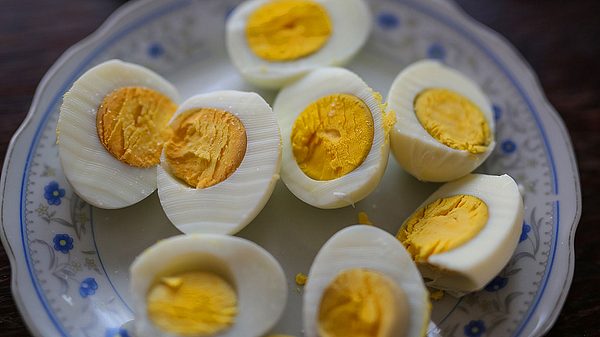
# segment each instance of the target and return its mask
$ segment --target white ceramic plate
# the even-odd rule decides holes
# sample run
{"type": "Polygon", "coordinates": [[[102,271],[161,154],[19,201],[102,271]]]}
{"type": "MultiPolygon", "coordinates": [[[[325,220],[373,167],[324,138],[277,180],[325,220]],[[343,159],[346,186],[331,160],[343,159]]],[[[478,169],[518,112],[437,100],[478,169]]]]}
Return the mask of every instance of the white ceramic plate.
{"type": "MultiPolygon", "coordinates": [[[[1,185],[2,241],[10,257],[13,271],[12,289],[19,308],[30,330],[37,336],[132,336],[122,325],[131,319],[128,268],[135,255],[158,239],[179,234],[164,215],[155,194],[139,204],[123,210],[99,210],[86,205],[72,191],[60,169],[55,142],[55,127],[62,95],[85,70],[107,59],[118,58],[147,66],[164,75],[178,87],[183,97],[219,89],[257,90],[244,82],[230,64],[224,46],[224,25],[226,16],[239,0],[158,0],[133,2],[120,9],[94,34],[66,52],[44,77],[37,91],[27,119],[14,137],[4,164],[1,185]]],[[[449,2],[413,0],[375,0],[370,2],[375,24],[369,43],[349,66],[374,88],[385,94],[396,74],[413,60],[435,58],[461,70],[480,84],[493,102],[497,127],[498,147],[480,171],[494,173],[509,173],[523,186],[525,193],[526,219],[518,248],[508,266],[483,291],[457,300],[448,296],[434,304],[429,336],[541,336],[554,322],[565,299],[573,274],[573,238],[581,207],[579,180],[571,143],[564,126],[543,95],[531,70],[504,40],[472,20],[449,2]]],[[[403,221],[437,185],[420,183],[402,171],[392,158],[381,184],[372,195],[355,206],[337,210],[318,210],[300,202],[280,182],[265,209],[240,235],[255,241],[270,251],[285,268],[290,289],[289,300],[284,316],[273,331],[301,336],[301,291],[294,283],[294,274],[308,271],[312,260],[321,245],[340,228],[357,222],[358,211],[366,211],[376,224],[393,233],[403,221]]],[[[258,91],[271,102],[275,92],[258,91]]]]}

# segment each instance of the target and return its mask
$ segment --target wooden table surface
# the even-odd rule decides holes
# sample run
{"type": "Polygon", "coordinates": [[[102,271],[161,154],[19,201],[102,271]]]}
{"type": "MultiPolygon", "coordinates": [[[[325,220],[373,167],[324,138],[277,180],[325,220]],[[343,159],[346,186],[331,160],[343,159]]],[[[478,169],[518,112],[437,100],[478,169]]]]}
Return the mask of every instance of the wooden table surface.
{"type": "MultiPolygon", "coordinates": [[[[562,117],[570,133],[578,163],[583,195],[583,212],[575,238],[575,272],[572,285],[562,312],[548,336],[600,336],[600,290],[595,286],[600,286],[600,244],[595,241],[600,239],[600,21],[600,0],[548,1],[522,0],[459,0],[458,2],[469,14],[503,35],[517,48],[537,73],[547,97],[562,117]]],[[[25,117],[38,83],[46,71],[66,49],[92,32],[124,1],[112,0],[1,0],[0,17],[0,158],[4,159],[10,139],[25,117]]],[[[30,336],[18,312],[10,291],[10,267],[5,251],[0,246],[0,336],[30,336]]]]}

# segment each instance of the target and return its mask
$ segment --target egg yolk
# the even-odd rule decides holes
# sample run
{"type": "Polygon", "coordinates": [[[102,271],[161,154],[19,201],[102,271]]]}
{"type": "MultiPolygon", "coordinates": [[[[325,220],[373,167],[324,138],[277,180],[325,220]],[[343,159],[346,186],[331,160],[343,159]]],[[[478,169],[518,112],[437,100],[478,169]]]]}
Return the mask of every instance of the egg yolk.
{"type": "Polygon", "coordinates": [[[297,273],[295,277],[295,281],[298,286],[304,286],[306,283],[308,279],[307,275],[306,275],[302,273],[297,273]]]}
{"type": "Polygon", "coordinates": [[[406,294],[387,277],[380,273],[366,269],[357,268],[341,272],[328,286],[323,293],[318,314],[318,329],[320,337],[402,337],[397,332],[404,332],[407,326],[408,306],[406,294]]]}
{"type": "Polygon", "coordinates": [[[458,195],[450,197],[438,199],[413,213],[405,222],[396,236],[403,244],[416,262],[426,262],[429,256],[451,250],[469,241],[480,232],[488,221],[488,206],[480,199],[470,195],[458,195]]]}
{"type": "Polygon", "coordinates": [[[288,61],[298,59],[314,53],[320,49],[328,40],[332,33],[332,25],[327,12],[323,6],[313,1],[307,0],[276,0],[268,2],[257,9],[249,16],[246,28],[246,36],[249,47],[258,57],[270,61],[288,61]]]}
{"type": "Polygon", "coordinates": [[[358,213],[358,224],[373,225],[372,221],[370,221],[370,220],[367,213],[363,211],[362,211],[358,213]]]}
{"type": "Polygon", "coordinates": [[[148,318],[161,330],[183,336],[206,336],[213,335],[226,329],[233,324],[237,313],[237,299],[235,291],[224,279],[212,273],[204,272],[189,272],[170,277],[165,277],[150,289],[147,295],[148,318]]]}
{"type": "Polygon", "coordinates": [[[123,87],[112,92],[104,98],[97,112],[96,119],[97,133],[100,141],[108,152],[112,154],[118,160],[131,166],[145,168],[159,164],[164,142],[170,137],[167,126],[169,120],[177,109],[177,105],[166,96],[154,90],[140,87],[123,87]]]}
{"type": "Polygon", "coordinates": [[[414,107],[416,115],[420,123],[427,132],[439,142],[451,148],[458,150],[463,150],[476,154],[485,152],[490,142],[490,129],[487,121],[484,115],[481,111],[475,104],[465,97],[455,92],[445,89],[434,88],[425,90],[418,95],[414,102],[414,107]]]}
{"type": "Polygon", "coordinates": [[[302,171],[308,176],[313,179],[322,181],[335,179],[343,176],[360,166],[367,156],[372,146],[374,135],[374,123],[370,109],[363,101],[353,95],[343,94],[333,94],[319,99],[309,105],[297,118],[292,128],[291,139],[293,153],[297,163],[302,171]]]}
{"type": "Polygon", "coordinates": [[[240,165],[246,153],[247,141],[246,130],[240,120],[232,114],[222,110],[211,108],[202,108],[189,110],[177,116],[171,124],[173,136],[165,145],[165,156],[172,174],[194,188],[204,188],[212,186],[227,179],[240,165]]]}

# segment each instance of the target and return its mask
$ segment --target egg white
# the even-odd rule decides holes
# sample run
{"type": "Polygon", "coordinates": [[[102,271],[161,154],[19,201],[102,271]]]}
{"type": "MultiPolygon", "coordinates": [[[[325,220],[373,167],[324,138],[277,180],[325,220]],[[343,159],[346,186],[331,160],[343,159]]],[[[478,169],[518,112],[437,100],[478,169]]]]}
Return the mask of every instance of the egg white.
{"type": "Polygon", "coordinates": [[[418,207],[421,208],[438,199],[459,195],[472,195],[484,201],[488,208],[488,221],[479,233],[467,242],[449,251],[429,256],[427,264],[417,264],[428,286],[444,290],[455,296],[461,296],[469,292],[480,290],[499,273],[509,260],[517,246],[523,220],[523,201],[516,183],[511,177],[505,174],[500,176],[477,174],[470,174],[458,180],[443,185],[418,207]]]}
{"type": "Polygon", "coordinates": [[[492,152],[495,146],[494,135],[495,126],[490,102],[477,84],[457,71],[436,61],[425,60],[414,63],[402,71],[395,79],[388,94],[388,105],[391,110],[396,112],[397,122],[390,134],[392,152],[399,163],[405,170],[420,180],[435,182],[447,182],[461,177],[471,172],[481,164],[492,152]],[[439,142],[428,133],[417,119],[414,109],[414,102],[417,95],[428,88],[445,88],[460,94],[472,101],[480,110],[486,119],[489,126],[492,139],[485,152],[476,154],[463,150],[454,149],[439,142]]]}
{"type": "Polygon", "coordinates": [[[371,29],[371,16],[369,7],[364,0],[313,0],[325,8],[330,18],[332,25],[332,34],[324,46],[313,54],[295,60],[282,62],[275,62],[263,59],[258,56],[249,48],[245,32],[249,16],[257,9],[271,0],[249,0],[239,5],[232,13],[228,19],[226,29],[227,33],[226,38],[228,52],[232,62],[246,80],[258,86],[266,88],[277,89],[297,79],[308,72],[322,66],[332,66],[345,64],[359,51],[366,41],[371,29]]]}
{"type": "Polygon", "coordinates": [[[373,91],[361,78],[347,69],[328,67],[313,71],[300,80],[281,90],[277,97],[273,107],[281,128],[283,147],[283,160],[281,174],[282,180],[294,195],[305,202],[319,208],[328,209],[343,207],[353,204],[364,198],[376,188],[386,168],[389,154],[389,140],[383,126],[384,122],[382,108],[373,91]],[[292,150],[291,137],[293,125],[300,113],[304,111],[307,106],[322,97],[338,93],[352,94],[362,100],[368,107],[372,115],[374,124],[374,136],[371,149],[362,164],[351,172],[337,179],[322,181],[312,179],[301,170],[297,163],[292,150]]]}
{"type": "Polygon", "coordinates": [[[281,141],[279,129],[275,116],[270,106],[258,94],[235,91],[219,91],[192,97],[182,103],[170,122],[180,114],[194,108],[214,108],[226,111],[236,116],[245,127],[247,139],[247,146],[244,158],[234,173],[222,182],[203,189],[193,188],[171,174],[168,163],[163,153],[158,171],[158,195],[165,214],[178,229],[185,233],[201,233],[232,234],[240,230],[254,219],[268,201],[279,176],[281,157],[281,141]]]}
{"type": "Polygon", "coordinates": [[[350,269],[363,268],[382,273],[403,290],[407,297],[409,315],[407,329],[405,336],[423,336],[429,323],[430,309],[429,294],[417,269],[410,257],[400,242],[393,236],[377,227],[365,225],[355,225],[346,228],[333,235],[319,251],[310,269],[307,283],[304,288],[303,313],[304,332],[306,337],[318,337],[318,312],[324,291],[340,272],[350,269]]]}
{"type": "Polygon", "coordinates": [[[154,72],[141,66],[116,60],[111,60],[96,66],[84,73],[64,96],[57,127],[59,156],[64,174],[76,193],[89,204],[101,208],[112,209],[125,207],[136,203],[148,196],[156,189],[156,167],[146,168],[136,168],[120,161],[110,154],[100,142],[96,126],[96,113],[105,96],[117,89],[130,86],[143,87],[158,91],[177,103],[179,94],[170,83],[154,72]]]}
{"type": "Polygon", "coordinates": [[[177,335],[158,330],[148,317],[146,297],[151,287],[162,277],[175,275],[179,273],[194,271],[203,271],[215,273],[229,282],[236,291],[238,302],[238,313],[232,326],[217,335],[221,337],[258,337],[267,332],[279,319],[284,309],[287,298],[287,285],[284,273],[280,265],[271,254],[253,242],[237,237],[212,234],[195,234],[191,235],[181,235],[160,241],[143,252],[135,259],[130,269],[130,287],[135,315],[135,328],[137,336],[154,337],[176,337],[177,335]]]}

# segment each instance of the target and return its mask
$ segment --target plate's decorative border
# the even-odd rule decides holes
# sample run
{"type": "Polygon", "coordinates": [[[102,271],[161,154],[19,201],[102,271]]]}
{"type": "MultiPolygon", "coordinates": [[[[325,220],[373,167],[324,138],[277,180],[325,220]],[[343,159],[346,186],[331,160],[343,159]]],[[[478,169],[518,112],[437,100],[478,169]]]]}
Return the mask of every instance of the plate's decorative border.
{"type": "MultiPolygon", "coordinates": [[[[89,217],[90,209],[74,195],[64,190],[65,182],[53,181],[52,167],[36,168],[39,174],[50,179],[46,185],[33,188],[29,179],[33,152],[42,137],[49,137],[42,132],[62,94],[75,79],[94,59],[99,51],[141,26],[148,20],[153,20],[190,5],[192,1],[166,2],[136,20],[131,21],[126,17],[149,2],[138,1],[118,11],[91,37],[69,50],[53,67],[41,84],[27,119],[12,140],[3,171],[2,184],[4,188],[2,195],[2,234],[3,244],[11,253],[11,264],[15,271],[13,275],[13,293],[28,324],[35,334],[41,336],[42,324],[28,316],[30,308],[17,286],[17,270],[14,247],[9,245],[9,237],[6,233],[5,208],[6,177],[14,148],[31,122],[40,99],[47,87],[51,77],[74,55],[94,46],[94,41],[109,35],[111,37],[99,44],[80,64],[49,105],[35,131],[26,159],[21,182],[20,206],[21,240],[25,261],[35,292],[52,323],[62,336],[67,336],[69,327],[63,327],[43,295],[42,287],[48,280],[36,278],[35,265],[47,262],[50,273],[57,279],[64,294],[75,293],[83,299],[87,300],[86,305],[78,309],[82,312],[88,311],[90,305],[99,305],[92,300],[96,292],[113,285],[101,283],[95,276],[104,274],[109,282],[93,242],[93,228],[89,217]],[[46,240],[26,240],[31,230],[26,217],[33,214],[49,224],[53,223],[65,227],[65,232],[56,233],[46,240]],[[36,199],[45,200],[47,204],[36,205],[35,211],[27,210],[26,204],[31,206],[28,197],[33,191],[43,194],[36,199]],[[43,249],[48,252],[48,261],[32,260],[30,250],[43,249]],[[61,204],[62,200],[70,198],[69,214],[58,214],[53,207],[61,204]],[[83,263],[71,260],[70,253],[77,246],[86,257],[83,263]],[[92,227],[92,241],[84,243],[76,241],[89,231],[92,227]],[[108,35],[111,26],[120,26],[117,33],[108,35]]],[[[559,181],[550,143],[545,134],[544,125],[534,103],[523,87],[476,33],[488,35],[486,40],[499,41],[497,37],[482,29],[471,32],[472,28],[441,14],[440,8],[445,7],[451,13],[458,13],[454,6],[443,3],[425,4],[411,0],[393,0],[407,5],[430,16],[456,30],[484,51],[498,66],[520,91],[535,119],[544,140],[544,148],[549,159],[553,181],[551,188],[554,195],[559,195],[559,181]]],[[[540,286],[536,292],[534,300],[515,334],[519,335],[526,328],[540,301],[548,283],[556,253],[560,219],[558,198],[552,204],[553,214],[545,214],[556,222],[547,225],[553,232],[544,232],[552,237],[548,259],[540,286]]],[[[523,251],[512,261],[536,255],[540,245],[543,216],[536,217],[534,209],[531,218],[523,227],[522,241],[528,240],[532,245],[533,253],[523,251]]],[[[493,293],[505,287],[510,276],[519,271],[510,264],[504,272],[489,284],[485,291],[493,293]]],[[[480,336],[485,329],[491,330],[491,326],[486,326],[482,320],[474,320],[462,327],[454,327],[462,330],[466,336],[480,336]]],[[[433,43],[428,50],[428,57],[443,59],[447,52],[443,45],[433,43]]],[[[391,28],[398,23],[394,16],[383,13],[378,18],[379,25],[384,28],[391,28]]],[[[163,55],[165,49],[158,43],[154,43],[147,48],[149,58],[156,59],[163,55]]],[[[507,138],[499,146],[505,154],[513,154],[519,144],[507,138]]],[[[543,333],[552,323],[564,299],[563,295],[543,329],[538,329],[535,333],[543,333]]],[[[576,209],[570,234],[574,232],[579,214],[580,202],[577,198],[576,209]]],[[[106,335],[117,333],[127,335],[126,331],[117,326],[106,331],[106,335]]],[[[463,303],[458,303],[454,309],[469,310],[468,296],[463,303]]],[[[520,295],[515,293],[507,296],[502,304],[507,308],[511,300],[520,295]]],[[[564,282],[568,286],[572,275],[572,261],[569,262],[569,274],[564,282]]],[[[556,114],[543,99],[538,98],[549,112],[556,114]]],[[[573,164],[577,194],[579,185],[576,168],[573,164]]],[[[500,118],[504,110],[495,105],[496,115],[500,118]]],[[[572,234],[569,243],[569,256],[572,260],[572,234]]],[[[469,22],[466,16],[459,13],[462,19],[469,22]]],[[[73,299],[68,296],[64,300],[68,302],[73,299]]]]}

